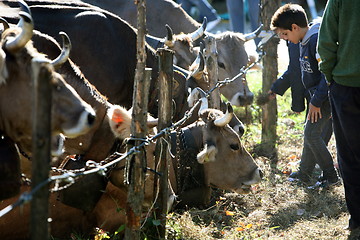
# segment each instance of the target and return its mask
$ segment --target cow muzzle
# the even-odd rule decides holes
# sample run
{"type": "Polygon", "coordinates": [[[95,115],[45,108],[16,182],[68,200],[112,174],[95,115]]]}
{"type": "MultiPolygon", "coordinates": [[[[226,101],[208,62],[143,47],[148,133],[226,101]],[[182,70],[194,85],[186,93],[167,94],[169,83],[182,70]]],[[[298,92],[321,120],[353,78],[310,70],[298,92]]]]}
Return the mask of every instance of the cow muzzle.
{"type": "Polygon", "coordinates": [[[246,94],[240,93],[235,94],[231,99],[231,101],[230,101],[233,106],[246,106],[252,104],[254,99],[254,94],[251,92],[247,92],[246,94]]]}
{"type": "Polygon", "coordinates": [[[263,176],[263,174],[260,168],[256,168],[253,172],[249,180],[243,182],[243,184],[247,185],[251,185],[256,184],[260,182],[263,176]]]}
{"type": "Polygon", "coordinates": [[[58,135],[53,135],[51,138],[51,154],[53,157],[57,157],[64,153],[64,142],[65,138],[63,134],[56,134],[58,135]]]}
{"type": "Polygon", "coordinates": [[[84,110],[80,115],[80,116],[76,125],[70,128],[67,128],[63,129],[65,136],[69,138],[74,138],[79,136],[80,135],[84,134],[90,130],[90,129],[93,125],[95,121],[96,115],[94,110],[89,105],[87,106],[86,106],[84,110]]]}
{"type": "Polygon", "coordinates": [[[251,191],[251,185],[246,185],[244,184],[239,188],[238,188],[233,191],[239,194],[249,194],[251,191]]]}
{"type": "Polygon", "coordinates": [[[247,194],[251,192],[251,185],[252,185],[256,184],[260,182],[263,176],[263,174],[260,168],[256,168],[252,173],[249,179],[250,180],[242,181],[241,186],[236,189],[233,191],[239,194],[247,194]]]}

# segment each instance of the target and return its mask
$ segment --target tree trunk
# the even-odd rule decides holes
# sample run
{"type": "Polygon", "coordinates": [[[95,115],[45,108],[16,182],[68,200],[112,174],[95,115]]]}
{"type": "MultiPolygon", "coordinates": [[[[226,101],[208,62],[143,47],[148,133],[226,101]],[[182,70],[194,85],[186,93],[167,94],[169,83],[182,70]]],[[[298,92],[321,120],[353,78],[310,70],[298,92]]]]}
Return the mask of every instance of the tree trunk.
{"type": "MultiPolygon", "coordinates": [[[[276,143],[277,136],[276,132],[277,120],[277,104],[276,100],[270,102],[262,107],[262,131],[261,146],[260,146],[262,154],[263,155],[268,157],[275,161],[277,160],[277,151],[275,147],[276,143]]],[[[266,94],[269,90],[274,80],[277,79],[278,72],[277,55],[277,47],[279,39],[273,37],[264,47],[264,51],[266,54],[263,59],[263,79],[262,92],[266,94]]],[[[264,25],[264,30],[270,30],[271,18],[275,11],[279,8],[280,4],[280,0],[261,0],[261,20],[264,25]]]]}

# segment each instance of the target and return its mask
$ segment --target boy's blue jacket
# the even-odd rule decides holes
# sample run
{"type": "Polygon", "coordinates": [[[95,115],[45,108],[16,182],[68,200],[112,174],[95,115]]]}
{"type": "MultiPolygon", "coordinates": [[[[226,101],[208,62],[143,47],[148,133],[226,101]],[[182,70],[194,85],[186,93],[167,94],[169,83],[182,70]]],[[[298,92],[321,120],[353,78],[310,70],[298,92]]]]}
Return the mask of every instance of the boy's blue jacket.
{"type": "Polygon", "coordinates": [[[287,42],[289,57],[289,64],[287,70],[273,83],[271,87],[271,91],[281,96],[285,93],[288,88],[291,88],[291,95],[292,99],[291,108],[294,112],[301,112],[305,110],[305,98],[307,98],[305,89],[302,82],[301,77],[301,73],[300,64],[299,60],[300,54],[299,44],[294,44],[290,42],[287,42]]]}
{"type": "Polygon", "coordinates": [[[328,99],[328,88],[326,80],[324,74],[321,73],[318,66],[318,63],[320,59],[316,49],[317,49],[317,45],[318,33],[320,26],[320,21],[318,20],[311,25],[304,37],[300,43],[300,62],[302,77],[302,81],[305,88],[311,96],[310,103],[317,107],[321,107],[322,103],[328,99]]]}

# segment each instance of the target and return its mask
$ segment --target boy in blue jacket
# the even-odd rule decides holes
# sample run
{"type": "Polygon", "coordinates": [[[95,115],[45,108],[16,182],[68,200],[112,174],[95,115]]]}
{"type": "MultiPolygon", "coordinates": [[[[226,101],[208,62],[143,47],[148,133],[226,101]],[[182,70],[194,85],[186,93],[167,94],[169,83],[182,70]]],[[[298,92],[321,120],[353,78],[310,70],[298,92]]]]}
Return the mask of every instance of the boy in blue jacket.
{"type": "MultiPolygon", "coordinates": [[[[300,53],[299,43],[295,44],[289,41],[287,41],[288,52],[289,56],[289,63],[287,69],[279,78],[275,80],[270,89],[268,93],[269,95],[269,100],[275,99],[277,93],[277,95],[283,96],[290,87],[291,91],[291,110],[299,114],[306,109],[306,114],[308,113],[309,103],[312,100],[308,92],[304,87],[302,81],[300,63],[299,61],[300,53]]],[[[327,145],[332,135],[332,122],[330,118],[325,125],[323,129],[322,136],[326,145],[327,145]]],[[[293,172],[290,176],[289,180],[292,181],[298,179],[299,172],[293,172]]],[[[315,164],[314,156],[311,154],[309,157],[313,158],[306,162],[315,164]]]]}
{"type": "Polygon", "coordinates": [[[308,99],[306,95],[306,91],[302,83],[301,78],[301,72],[299,60],[300,52],[299,48],[299,44],[295,44],[287,41],[288,52],[289,56],[289,63],[287,69],[279,78],[275,80],[271,87],[269,91],[270,99],[274,99],[276,94],[283,96],[286,91],[291,87],[291,96],[292,100],[291,105],[291,110],[297,113],[299,113],[305,110],[305,98],[308,99]]]}
{"type": "Polygon", "coordinates": [[[318,33],[320,22],[315,22],[309,27],[306,14],[303,8],[297,4],[285,4],[275,12],[271,20],[271,30],[275,31],[280,38],[300,45],[300,57],[299,59],[301,71],[301,79],[307,95],[308,93],[310,98],[306,122],[304,132],[304,143],[299,171],[291,176],[300,180],[305,183],[309,183],[316,163],[319,165],[323,173],[321,177],[315,186],[326,187],[333,185],[339,182],[338,176],[334,166],[332,157],[327,147],[325,142],[321,136],[324,128],[330,120],[331,114],[330,105],[328,95],[328,87],[324,75],[318,70],[318,62],[319,58],[316,49],[318,33]]]}

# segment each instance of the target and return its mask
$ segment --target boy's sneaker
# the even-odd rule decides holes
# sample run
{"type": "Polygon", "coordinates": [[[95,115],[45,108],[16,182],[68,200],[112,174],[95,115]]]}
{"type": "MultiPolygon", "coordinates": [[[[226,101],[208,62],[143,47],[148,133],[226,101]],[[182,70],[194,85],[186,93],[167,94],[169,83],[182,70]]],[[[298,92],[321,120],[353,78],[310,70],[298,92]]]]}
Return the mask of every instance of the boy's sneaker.
{"type": "Polygon", "coordinates": [[[331,179],[327,179],[323,177],[318,181],[312,186],[311,186],[307,188],[313,190],[321,188],[325,189],[330,188],[330,187],[339,185],[341,183],[339,178],[338,177],[331,179]]]}
{"type": "Polygon", "coordinates": [[[310,176],[299,171],[295,171],[297,172],[292,172],[289,176],[288,181],[293,182],[298,182],[309,183],[310,181],[310,176]]]}

